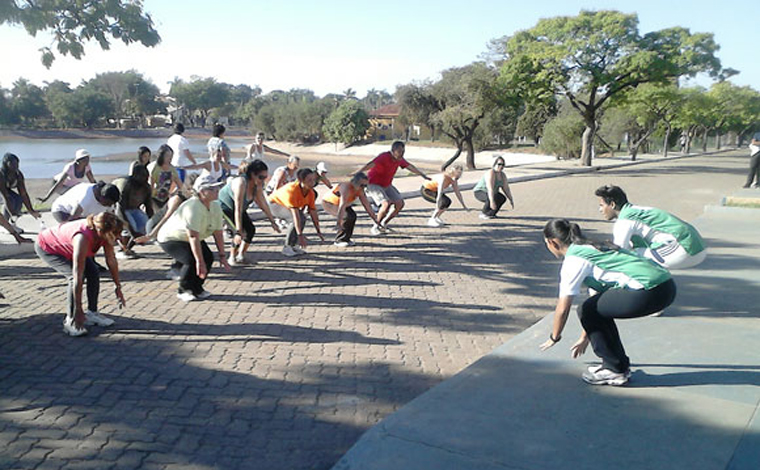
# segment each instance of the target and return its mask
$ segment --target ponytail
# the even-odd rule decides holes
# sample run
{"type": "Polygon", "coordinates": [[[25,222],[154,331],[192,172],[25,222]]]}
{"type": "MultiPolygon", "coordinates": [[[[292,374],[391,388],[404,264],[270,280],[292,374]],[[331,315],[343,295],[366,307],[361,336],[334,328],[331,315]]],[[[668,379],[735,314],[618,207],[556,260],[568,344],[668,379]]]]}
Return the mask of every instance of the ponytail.
{"type": "Polygon", "coordinates": [[[545,239],[558,239],[563,245],[568,246],[571,244],[582,245],[590,245],[601,251],[617,250],[620,248],[609,242],[600,242],[586,238],[583,234],[580,226],[576,223],[571,222],[566,219],[552,219],[544,225],[543,234],[545,239]]]}

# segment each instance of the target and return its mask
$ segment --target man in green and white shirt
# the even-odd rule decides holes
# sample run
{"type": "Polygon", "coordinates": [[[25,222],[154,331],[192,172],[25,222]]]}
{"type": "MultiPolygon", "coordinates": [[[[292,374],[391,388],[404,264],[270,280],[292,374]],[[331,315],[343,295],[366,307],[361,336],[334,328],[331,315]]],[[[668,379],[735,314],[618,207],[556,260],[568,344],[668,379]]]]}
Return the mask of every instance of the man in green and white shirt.
{"type": "Polygon", "coordinates": [[[616,220],[613,229],[613,240],[615,244],[624,249],[632,250],[670,270],[690,268],[699,264],[705,259],[707,254],[705,242],[694,227],[665,211],[656,208],[632,205],[628,201],[626,194],[620,187],[607,185],[597,189],[595,195],[599,197],[599,210],[606,220],[616,220]]]}

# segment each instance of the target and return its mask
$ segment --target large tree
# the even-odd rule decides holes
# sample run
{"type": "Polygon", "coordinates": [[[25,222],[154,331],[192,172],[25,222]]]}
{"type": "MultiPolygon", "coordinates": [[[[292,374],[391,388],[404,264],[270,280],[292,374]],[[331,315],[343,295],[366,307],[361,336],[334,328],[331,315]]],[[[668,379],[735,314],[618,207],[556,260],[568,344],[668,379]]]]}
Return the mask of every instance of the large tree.
{"type": "MultiPolygon", "coordinates": [[[[120,40],[126,44],[138,42],[147,47],[156,46],[160,41],[160,36],[154,28],[151,16],[143,11],[143,0],[1,0],[0,5],[0,24],[22,25],[30,35],[34,36],[43,31],[51,33],[53,46],[59,54],[72,56],[79,60],[84,54],[84,44],[90,41],[97,41],[102,49],[108,50],[112,40],[120,40]]],[[[42,63],[49,68],[55,59],[55,54],[50,47],[41,47],[42,63]]]]}
{"type": "Polygon", "coordinates": [[[502,66],[502,76],[512,89],[525,89],[526,95],[545,99],[549,95],[565,96],[584,121],[585,129],[582,138],[582,161],[584,165],[591,165],[591,148],[597,124],[597,112],[611,98],[641,84],[651,82],[664,83],[682,76],[693,76],[701,71],[716,77],[722,69],[715,53],[719,49],[710,33],[691,33],[685,28],[675,27],[641,35],[638,30],[638,19],[636,14],[625,14],[615,11],[583,11],[577,16],[542,19],[532,28],[503,39],[503,51],[507,59],[502,66]]]}
{"type": "Polygon", "coordinates": [[[333,142],[340,142],[346,145],[352,144],[362,139],[365,135],[369,127],[369,115],[360,102],[354,99],[348,99],[339,105],[327,118],[324,123],[323,132],[326,138],[333,142]]]}
{"type": "Polygon", "coordinates": [[[660,126],[664,127],[665,133],[663,144],[663,156],[667,157],[668,145],[673,128],[673,122],[686,98],[674,84],[662,85],[651,83],[647,83],[628,91],[622,98],[622,106],[631,114],[638,126],[634,135],[629,134],[628,149],[631,156],[631,160],[635,160],[641,146],[660,126]]]}
{"type": "Polygon", "coordinates": [[[118,118],[129,117],[144,117],[164,110],[164,106],[157,100],[161,93],[158,87],[134,70],[124,72],[110,72],[98,74],[95,78],[89,81],[89,85],[106,94],[112,99],[118,118]]]}
{"type": "Polygon", "coordinates": [[[172,82],[169,94],[177,101],[178,106],[183,107],[188,111],[199,116],[201,121],[201,126],[205,127],[206,123],[206,119],[213,108],[218,108],[226,105],[231,97],[230,85],[218,82],[213,78],[206,78],[192,77],[192,81],[188,82],[178,79],[172,82]]]}
{"type": "Polygon", "coordinates": [[[496,70],[481,62],[477,62],[463,67],[456,67],[443,71],[439,82],[405,85],[396,93],[402,107],[411,109],[411,114],[425,120],[425,123],[440,130],[456,144],[457,150],[452,158],[443,164],[443,168],[447,167],[466,150],[467,154],[466,164],[469,169],[475,169],[475,150],[474,137],[485,116],[503,106],[510,106],[504,99],[505,95],[498,90],[496,70]]]}
{"type": "Polygon", "coordinates": [[[49,115],[50,114],[44,99],[44,93],[42,89],[25,79],[21,78],[14,83],[10,95],[11,120],[24,125],[31,125],[38,119],[49,115]]]}

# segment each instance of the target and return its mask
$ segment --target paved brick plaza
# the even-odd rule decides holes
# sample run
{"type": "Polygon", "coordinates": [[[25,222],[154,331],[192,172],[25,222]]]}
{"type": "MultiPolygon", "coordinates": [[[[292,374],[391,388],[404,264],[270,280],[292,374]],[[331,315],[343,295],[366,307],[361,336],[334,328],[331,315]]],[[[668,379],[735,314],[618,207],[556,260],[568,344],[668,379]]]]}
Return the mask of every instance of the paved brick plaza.
{"type": "MultiPolygon", "coordinates": [[[[163,278],[170,262],[156,246],[143,248],[144,259],[120,262],[128,306],[111,329],[93,327],[88,338],[66,338],[59,328],[65,303],[64,280],[34,257],[0,260],[0,288],[7,298],[0,308],[0,468],[188,468],[327,469],[373,424],[442,380],[466,366],[553,310],[558,264],[544,248],[540,230],[547,218],[566,215],[588,228],[609,231],[610,226],[599,221],[593,189],[610,181],[625,187],[634,203],[657,205],[691,221],[708,205],[742,184],[747,164],[745,152],[731,154],[669,161],[592,174],[516,184],[512,187],[518,209],[498,220],[482,223],[475,212],[454,211],[444,217],[451,225],[440,230],[423,226],[431,207],[419,198],[411,200],[396,226],[398,233],[385,238],[369,238],[367,219],[361,215],[354,248],[314,247],[306,258],[286,259],[279,252],[281,238],[262,224],[253,255],[258,264],[223,274],[216,265],[207,287],[216,294],[213,300],[183,305],[175,296],[176,283],[163,278]]],[[[101,311],[114,313],[111,283],[102,283],[101,311]]],[[[478,207],[468,191],[467,203],[478,207]]],[[[327,218],[324,232],[332,233],[327,218]]]]}

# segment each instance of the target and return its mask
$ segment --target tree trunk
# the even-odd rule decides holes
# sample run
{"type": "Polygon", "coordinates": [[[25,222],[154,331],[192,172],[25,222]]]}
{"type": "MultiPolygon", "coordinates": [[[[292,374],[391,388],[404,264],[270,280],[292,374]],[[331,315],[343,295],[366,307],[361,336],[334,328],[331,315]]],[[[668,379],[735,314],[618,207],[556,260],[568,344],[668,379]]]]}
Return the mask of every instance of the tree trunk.
{"type": "Polygon", "coordinates": [[[702,151],[705,152],[707,151],[707,140],[708,134],[710,129],[706,128],[705,129],[703,133],[702,151]]]}
{"type": "Polygon", "coordinates": [[[665,123],[666,127],[666,131],[664,140],[663,149],[663,154],[662,152],[663,157],[667,157],[668,156],[668,152],[669,140],[672,130],[670,123],[666,122],[665,123]]]}
{"type": "Polygon", "coordinates": [[[463,148],[461,143],[457,143],[457,149],[454,155],[441,166],[441,171],[445,171],[447,167],[451,165],[452,163],[458,159],[462,152],[463,148]]]}
{"type": "Polygon", "coordinates": [[[581,164],[585,166],[591,166],[592,162],[592,148],[594,136],[596,129],[596,123],[593,121],[589,122],[586,122],[586,127],[583,133],[582,138],[582,143],[581,164]]]}
{"type": "Polygon", "coordinates": [[[719,131],[717,132],[716,133],[716,150],[720,150],[721,148],[721,140],[722,136],[719,131]]]}
{"type": "Polygon", "coordinates": [[[466,151],[467,149],[467,154],[466,165],[468,170],[475,170],[476,168],[474,159],[475,157],[475,153],[474,146],[472,140],[472,136],[469,136],[465,141],[466,151]]]}

